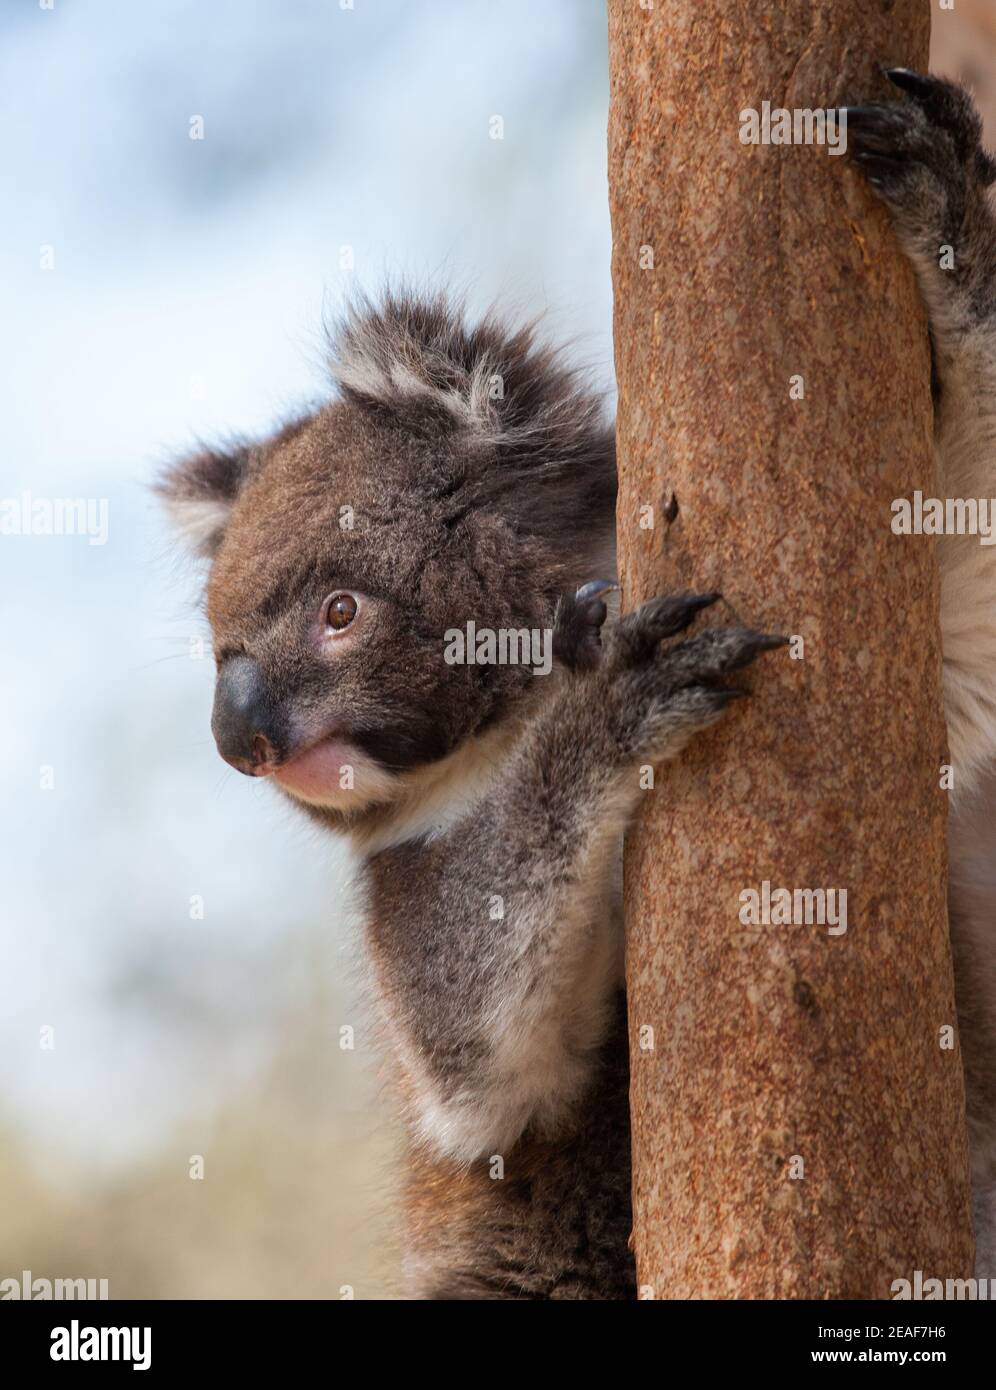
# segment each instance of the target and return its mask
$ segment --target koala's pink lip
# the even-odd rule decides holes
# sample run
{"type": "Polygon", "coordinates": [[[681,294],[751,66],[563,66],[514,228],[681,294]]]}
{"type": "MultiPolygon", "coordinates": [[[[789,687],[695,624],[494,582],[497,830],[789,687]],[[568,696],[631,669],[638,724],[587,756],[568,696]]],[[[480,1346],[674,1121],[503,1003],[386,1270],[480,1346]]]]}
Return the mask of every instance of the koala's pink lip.
{"type": "Polygon", "coordinates": [[[339,787],[342,768],[355,766],[358,752],[355,746],[340,736],[334,735],[310,747],[273,770],[272,775],[282,786],[305,795],[317,795],[330,787],[339,787]]]}

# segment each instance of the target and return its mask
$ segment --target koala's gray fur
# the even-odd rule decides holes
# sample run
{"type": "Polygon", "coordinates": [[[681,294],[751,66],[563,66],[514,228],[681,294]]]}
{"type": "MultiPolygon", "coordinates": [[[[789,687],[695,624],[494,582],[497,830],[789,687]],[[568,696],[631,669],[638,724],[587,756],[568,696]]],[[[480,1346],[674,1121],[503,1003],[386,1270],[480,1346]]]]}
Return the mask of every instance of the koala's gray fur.
{"type": "MultiPolygon", "coordinates": [[[[937,392],[935,426],[939,495],[943,498],[996,498],[996,220],[988,190],[996,179],[996,162],[981,146],[981,121],[968,93],[953,83],[899,69],[888,75],[908,96],[900,103],[848,108],[848,149],[892,214],[899,241],[913,265],[929,315],[937,392]],[[942,269],[942,248],[953,251],[952,268],[942,269]]],[[[961,1042],[966,1074],[978,1276],[996,1278],[996,800],[996,547],[981,544],[978,535],[939,536],[945,701],[954,783],[949,831],[950,867],[949,905],[961,1042]]]]}
{"type": "MultiPolygon", "coordinates": [[[[252,671],[262,733],[235,765],[268,774],[318,822],[351,839],[363,864],[368,953],[410,1133],[405,1259],[407,1293],[420,1298],[631,1298],[628,1072],[618,893],[620,838],[640,799],[639,766],[671,759],[740,693],[726,678],[782,639],[733,627],[681,636],[716,594],[661,597],[605,628],[607,584],[587,582],[613,573],[615,468],[612,436],[588,387],[532,339],[489,319],[472,330],[446,300],[388,294],[379,307],[362,303],[338,330],[333,365],[340,397],[261,444],[201,454],[175,467],[162,484],[169,505],[199,551],[212,557],[207,603],[221,682],[235,660],[252,671]],[[445,665],[444,633],[471,620],[480,627],[552,629],[557,665],[547,678],[517,666],[445,665]],[[294,764],[340,739],[355,751],[355,787],[281,785],[294,764]],[[321,626],[328,595],[346,590],[362,602],[345,641],[321,626]]],[[[966,97],[951,85],[897,73],[911,97],[899,105],[851,108],[851,150],[891,209],[930,309],[939,384],[938,445],[942,487],[955,496],[993,496],[996,431],[996,230],[984,190],[995,169],[978,145],[978,122],[966,97]],[[958,274],[947,276],[936,267],[941,243],[956,246],[958,274]]],[[[996,805],[996,557],[970,536],[941,542],[946,699],[960,797],[952,825],[952,917],[972,1129],[981,1272],[996,1273],[988,1213],[996,1180],[996,867],[996,826],[987,834],[975,805],[996,805]]]]}

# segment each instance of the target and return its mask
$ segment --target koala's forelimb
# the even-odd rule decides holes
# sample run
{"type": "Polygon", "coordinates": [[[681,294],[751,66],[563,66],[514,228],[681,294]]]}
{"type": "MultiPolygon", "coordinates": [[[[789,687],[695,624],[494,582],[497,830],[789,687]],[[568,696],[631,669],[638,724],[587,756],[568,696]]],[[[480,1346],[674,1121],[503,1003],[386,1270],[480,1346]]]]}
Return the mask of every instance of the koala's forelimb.
{"type": "MultiPolygon", "coordinates": [[[[914,268],[929,317],[938,398],[934,423],[940,501],[991,509],[996,492],[996,221],[988,191],[996,178],[996,160],[981,147],[981,120],[967,91],[949,81],[894,68],[886,74],[906,95],[905,101],[848,108],[849,151],[891,213],[899,242],[914,268]]],[[[949,907],[961,1046],[965,1066],[978,1276],[996,1277],[996,834],[996,773],[996,553],[981,533],[945,531],[938,536],[945,705],[953,776],[952,815],[949,824],[950,878],[949,907]]]]}
{"type": "MultiPolygon", "coordinates": [[[[935,426],[939,497],[990,505],[996,486],[996,220],[987,190],[996,178],[996,161],[981,148],[981,120],[967,91],[949,81],[894,68],[886,74],[908,97],[902,102],[846,107],[849,151],[891,213],[900,244],[913,265],[928,312],[939,393],[935,426]]],[[[996,751],[996,605],[996,551],[975,535],[939,536],[945,700],[956,798],[969,789],[996,751]]]]}
{"type": "Polygon", "coordinates": [[[612,902],[621,835],[640,798],[640,768],[672,757],[746,691],[719,682],[786,639],[741,628],[711,629],[664,649],[661,642],[682,632],[719,594],[657,597],[620,621],[597,650],[605,584],[595,583],[562,600],[556,615],[557,652],[567,669],[475,812],[426,845],[404,844],[381,854],[376,877],[390,897],[403,881],[411,884],[410,913],[403,922],[372,903],[374,959],[397,1039],[417,1078],[416,1122],[422,1137],[448,1156],[466,1161],[509,1151],[527,1128],[540,1137],[554,1137],[567,1121],[586,1088],[621,976],[621,933],[612,902]]]}

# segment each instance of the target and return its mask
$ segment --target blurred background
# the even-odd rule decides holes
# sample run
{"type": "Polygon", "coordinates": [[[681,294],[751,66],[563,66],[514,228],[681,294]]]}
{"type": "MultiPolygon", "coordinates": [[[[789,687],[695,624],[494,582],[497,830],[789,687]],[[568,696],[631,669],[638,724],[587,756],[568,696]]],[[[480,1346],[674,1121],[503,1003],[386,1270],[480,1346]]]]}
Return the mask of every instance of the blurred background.
{"type": "MultiPolygon", "coordinates": [[[[262,787],[224,768],[208,730],[213,674],[195,567],[177,555],[147,488],[165,459],[231,431],[258,432],[325,391],[321,323],[351,287],[375,290],[387,273],[460,285],[476,308],[496,298],[527,315],[546,308],[552,336],[575,339],[578,352],[611,387],[610,246],[605,181],[606,45],[603,0],[294,0],[44,0],[4,0],[0,5],[0,154],[7,199],[0,231],[3,404],[0,497],[107,499],[107,544],[79,536],[0,536],[0,614],[4,636],[0,777],[0,1277],[106,1278],[113,1297],[382,1297],[395,1291],[391,1169],[397,1142],[358,976],[347,857],[262,787]]],[[[990,0],[958,0],[956,11],[935,11],[935,67],[973,80],[990,121],[996,114],[996,9],[990,0]]]]}
{"type": "Polygon", "coordinates": [[[230,431],[259,431],[325,391],[321,324],[349,286],[375,289],[386,273],[459,283],[477,307],[497,296],[528,313],[549,306],[552,324],[611,381],[609,233],[605,184],[606,38],[601,0],[357,0],[351,9],[334,0],[58,0],[0,5],[0,140],[6,211],[0,225],[3,412],[0,497],[108,499],[108,543],[77,536],[0,536],[0,613],[5,641],[0,703],[0,1276],[108,1277],[111,1297],[260,1296],[379,1297],[392,1291],[391,1122],[357,979],[345,855],[263,789],[219,761],[208,730],[213,678],[196,567],[177,556],[147,486],[166,458],[230,431]],[[191,1155],[203,1156],[204,1179],[190,1179],[191,1155]],[[354,1050],[339,1047],[342,1027],[355,1029],[354,1050]]]}

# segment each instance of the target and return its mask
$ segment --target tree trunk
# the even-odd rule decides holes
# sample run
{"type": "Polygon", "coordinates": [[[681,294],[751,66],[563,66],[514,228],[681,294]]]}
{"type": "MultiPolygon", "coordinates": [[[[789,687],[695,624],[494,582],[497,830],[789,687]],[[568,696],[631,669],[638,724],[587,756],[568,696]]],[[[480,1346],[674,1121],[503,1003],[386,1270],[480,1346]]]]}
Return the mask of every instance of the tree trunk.
{"type": "MultiPolygon", "coordinates": [[[[886,95],[877,63],[927,67],[928,0],[786,0],[758,7],[739,0],[609,0],[611,87],[609,140],[620,474],[618,525],[625,606],[673,588],[722,589],[717,618],[796,635],[794,645],[766,657],[747,679],[755,694],[658,777],[626,848],[627,968],[631,1032],[635,1237],[641,1297],[892,1298],[895,1279],[969,1276],[972,1263],[963,1090],[946,916],[946,802],[936,553],[931,539],[892,535],[890,502],[934,487],[928,338],[911,273],[894,243],[886,216],[847,161],[816,145],[741,144],[742,109],[824,107],[886,95]],[[844,923],[756,925],[748,892],[768,883],[777,924],[783,889],[847,893],[844,923]],[[669,527],[663,505],[672,488],[681,510],[669,527]]],[[[792,897],[796,922],[819,905],[792,897]]]]}

